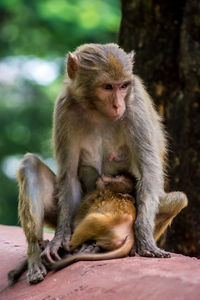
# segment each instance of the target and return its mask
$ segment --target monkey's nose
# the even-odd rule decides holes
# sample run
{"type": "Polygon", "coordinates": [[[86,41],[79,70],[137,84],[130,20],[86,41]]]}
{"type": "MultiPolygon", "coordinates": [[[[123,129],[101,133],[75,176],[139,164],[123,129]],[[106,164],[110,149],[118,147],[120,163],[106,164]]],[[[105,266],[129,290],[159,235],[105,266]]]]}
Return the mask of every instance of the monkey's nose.
{"type": "Polygon", "coordinates": [[[116,111],[117,110],[120,108],[120,105],[115,103],[114,102],[113,107],[116,111]]]}

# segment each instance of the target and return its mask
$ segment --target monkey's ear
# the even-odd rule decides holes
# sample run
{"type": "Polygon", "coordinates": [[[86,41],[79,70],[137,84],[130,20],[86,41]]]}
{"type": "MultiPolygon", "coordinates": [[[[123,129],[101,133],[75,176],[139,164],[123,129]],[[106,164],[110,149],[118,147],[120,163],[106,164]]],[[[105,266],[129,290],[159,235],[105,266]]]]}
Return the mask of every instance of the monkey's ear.
{"type": "Polygon", "coordinates": [[[68,53],[67,68],[67,72],[70,79],[74,79],[76,71],[77,71],[79,63],[78,59],[76,55],[70,52],[68,53]]]}
{"type": "Polygon", "coordinates": [[[134,62],[135,52],[133,49],[129,54],[128,52],[128,55],[132,63],[134,62]]]}

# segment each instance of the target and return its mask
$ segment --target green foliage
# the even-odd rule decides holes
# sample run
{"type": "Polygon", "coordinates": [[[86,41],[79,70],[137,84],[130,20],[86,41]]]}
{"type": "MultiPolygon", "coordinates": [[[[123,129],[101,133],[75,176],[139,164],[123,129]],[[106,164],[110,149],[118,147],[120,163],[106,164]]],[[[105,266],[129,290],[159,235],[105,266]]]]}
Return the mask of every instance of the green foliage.
{"type": "Polygon", "coordinates": [[[1,55],[27,55],[32,54],[41,56],[52,55],[63,55],[66,51],[74,49],[79,44],[90,42],[100,42],[104,43],[116,40],[116,33],[118,29],[120,18],[119,1],[115,0],[96,0],[92,1],[88,0],[39,0],[35,1],[31,0],[1,0],[0,7],[2,28],[0,38],[0,42],[4,50],[1,51],[1,55]]]}
{"type": "Polygon", "coordinates": [[[9,175],[13,176],[15,172],[15,166],[11,165],[18,163],[12,158],[21,159],[24,153],[29,152],[39,153],[45,157],[52,156],[51,145],[51,132],[52,114],[53,106],[46,95],[38,85],[33,85],[29,82],[24,83],[20,88],[15,86],[10,88],[0,85],[0,94],[5,96],[0,100],[0,126],[1,130],[0,147],[0,176],[1,180],[0,187],[0,222],[6,224],[16,224],[17,218],[16,208],[17,206],[17,186],[14,180],[9,178],[9,175]],[[21,94],[22,100],[18,101],[19,94],[21,94]],[[14,168],[13,172],[10,168],[14,168]]]}
{"type": "Polygon", "coordinates": [[[51,133],[53,108],[55,99],[61,88],[64,70],[64,56],[69,50],[73,51],[79,44],[94,42],[103,43],[116,41],[120,18],[119,0],[96,0],[92,1],[86,0],[0,0],[0,7],[0,80],[0,223],[7,224],[17,224],[17,185],[14,175],[19,161],[27,151],[39,154],[47,162],[52,163],[51,133]]]}

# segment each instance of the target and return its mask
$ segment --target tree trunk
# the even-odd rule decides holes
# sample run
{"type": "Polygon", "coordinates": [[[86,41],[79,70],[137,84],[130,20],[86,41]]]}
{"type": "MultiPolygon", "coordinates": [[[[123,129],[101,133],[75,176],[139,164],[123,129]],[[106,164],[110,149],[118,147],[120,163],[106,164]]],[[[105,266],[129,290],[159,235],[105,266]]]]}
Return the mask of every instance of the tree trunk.
{"type": "Polygon", "coordinates": [[[162,0],[122,0],[122,18],[119,36],[119,45],[127,51],[134,49],[136,51],[134,71],[143,79],[149,92],[153,98],[157,106],[160,113],[164,118],[167,132],[169,133],[169,166],[168,170],[169,178],[168,190],[181,190],[185,192],[189,199],[189,206],[181,212],[174,222],[168,234],[164,247],[169,250],[189,255],[200,257],[200,144],[200,35],[200,0],[179,0],[175,1],[171,0],[166,1],[162,0]]]}

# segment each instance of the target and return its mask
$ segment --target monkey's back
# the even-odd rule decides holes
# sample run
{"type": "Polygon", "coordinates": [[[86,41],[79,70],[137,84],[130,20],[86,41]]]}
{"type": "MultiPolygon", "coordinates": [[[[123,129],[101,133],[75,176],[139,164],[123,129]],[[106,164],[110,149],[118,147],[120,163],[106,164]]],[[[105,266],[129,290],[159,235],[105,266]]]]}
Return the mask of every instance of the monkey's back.
{"type": "Polygon", "coordinates": [[[133,203],[130,199],[133,197],[113,192],[108,189],[104,190],[97,190],[91,193],[83,199],[75,219],[74,223],[76,227],[87,215],[94,214],[101,214],[105,216],[112,217],[112,219],[116,221],[124,216],[131,216],[135,221],[136,213],[136,209],[133,203]]]}

